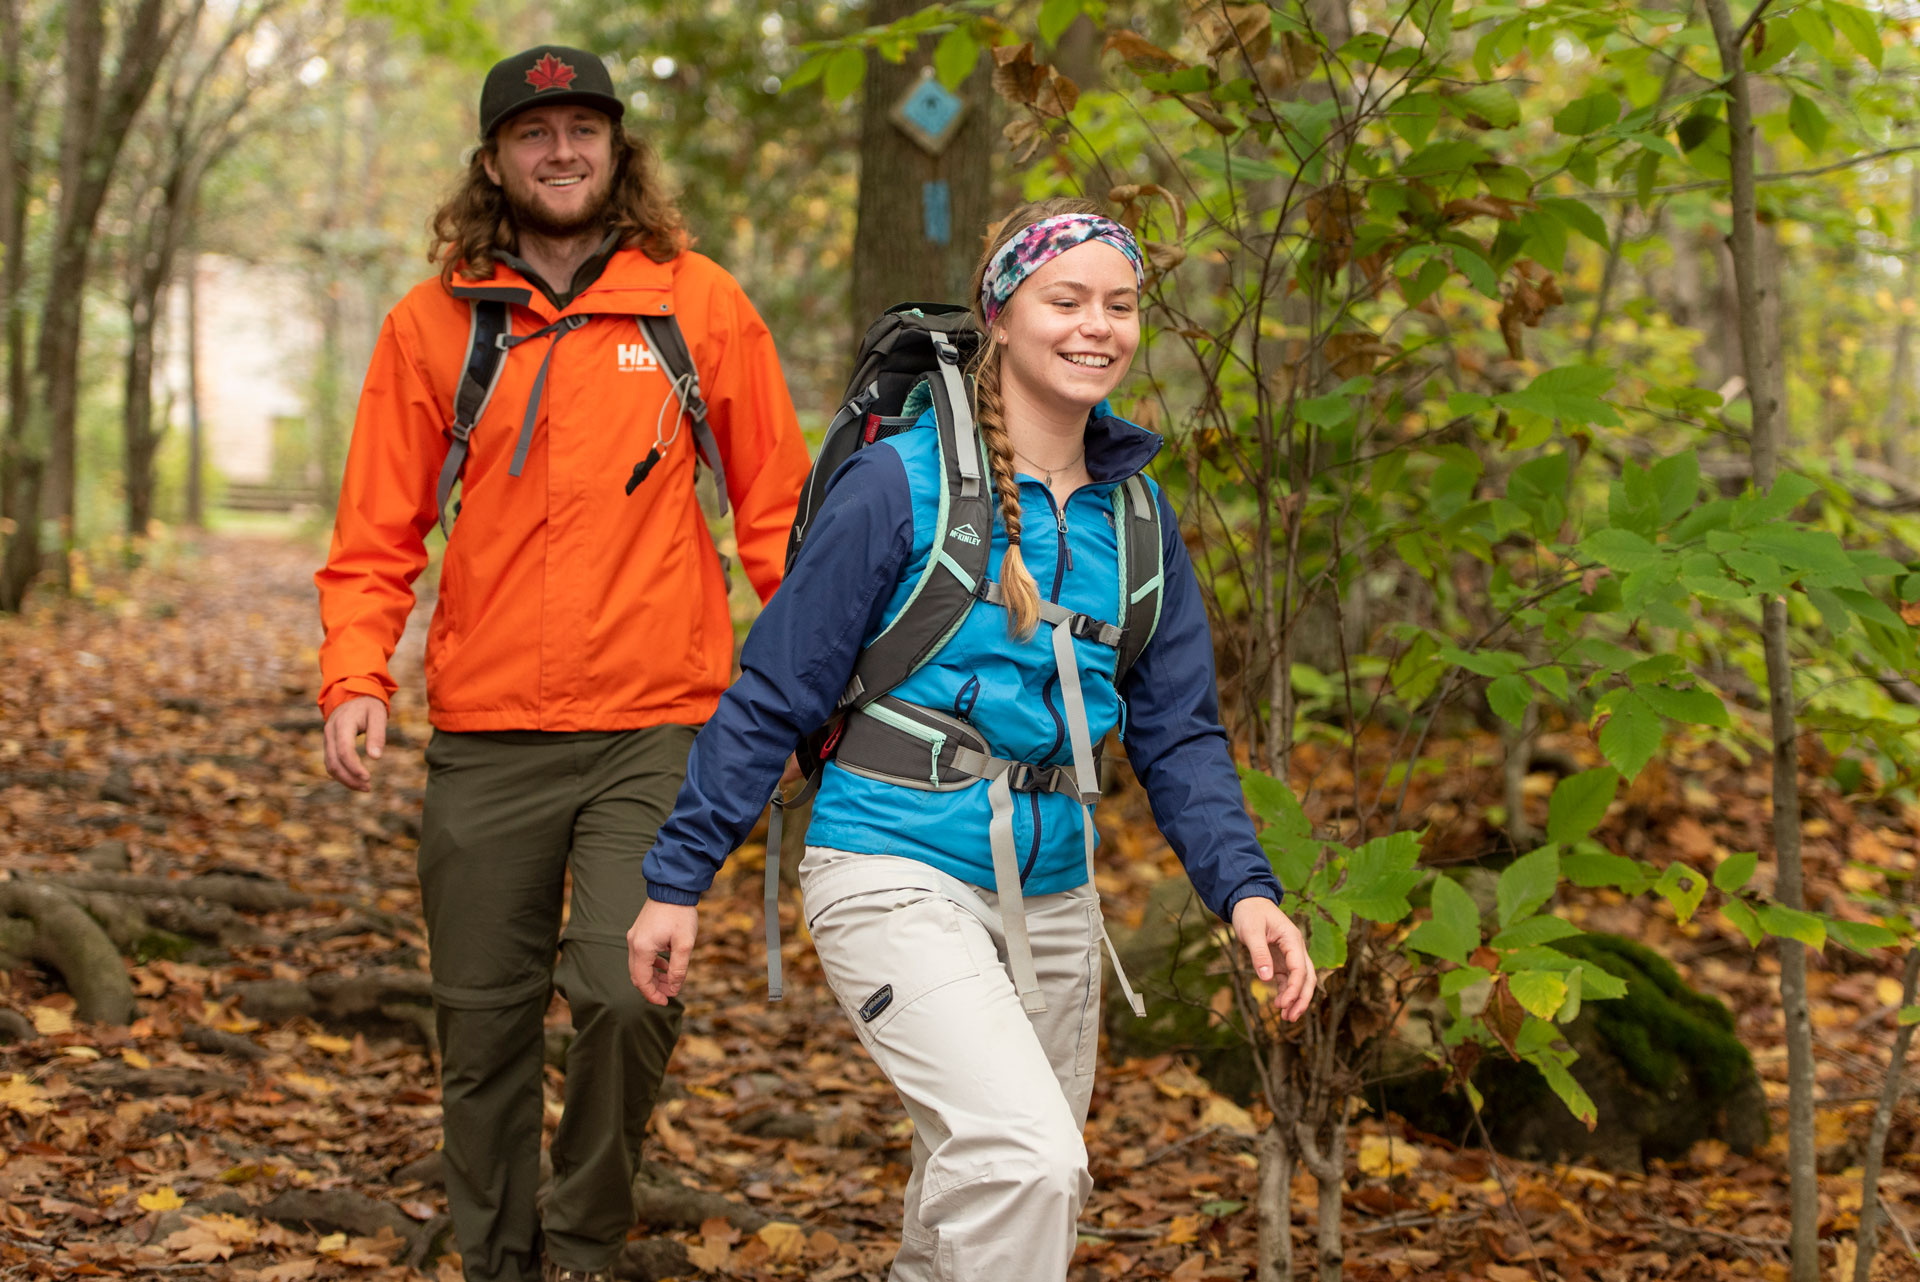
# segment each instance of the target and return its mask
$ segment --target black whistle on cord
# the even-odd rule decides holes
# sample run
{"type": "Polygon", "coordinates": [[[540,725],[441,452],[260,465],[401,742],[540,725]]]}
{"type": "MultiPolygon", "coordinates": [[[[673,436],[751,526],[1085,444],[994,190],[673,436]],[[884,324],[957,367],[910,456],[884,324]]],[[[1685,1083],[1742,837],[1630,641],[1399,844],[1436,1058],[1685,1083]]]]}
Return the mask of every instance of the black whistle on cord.
{"type": "Polygon", "coordinates": [[[631,496],[637,488],[647,477],[660,460],[661,455],[657,447],[650,449],[646,457],[636,465],[625,487],[626,495],[631,496]]]}

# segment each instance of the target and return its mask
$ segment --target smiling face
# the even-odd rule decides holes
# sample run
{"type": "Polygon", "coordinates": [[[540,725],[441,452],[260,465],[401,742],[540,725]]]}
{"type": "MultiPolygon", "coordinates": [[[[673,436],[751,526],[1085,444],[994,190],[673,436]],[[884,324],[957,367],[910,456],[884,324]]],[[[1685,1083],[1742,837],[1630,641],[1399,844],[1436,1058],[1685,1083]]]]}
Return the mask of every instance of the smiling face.
{"type": "Polygon", "coordinates": [[[1061,254],[1044,264],[1021,284],[993,324],[994,340],[1000,344],[1002,394],[1012,403],[1024,402],[1050,417],[1083,416],[1112,393],[1126,373],[1139,343],[1138,291],[1134,269],[1120,249],[1091,240],[1061,254]]]}
{"type": "Polygon", "coordinates": [[[482,155],[488,177],[501,186],[516,224],[522,231],[559,239],[595,231],[603,222],[610,205],[614,172],[612,122],[605,114],[584,105],[557,105],[530,109],[515,115],[497,127],[494,151],[482,155]]]}

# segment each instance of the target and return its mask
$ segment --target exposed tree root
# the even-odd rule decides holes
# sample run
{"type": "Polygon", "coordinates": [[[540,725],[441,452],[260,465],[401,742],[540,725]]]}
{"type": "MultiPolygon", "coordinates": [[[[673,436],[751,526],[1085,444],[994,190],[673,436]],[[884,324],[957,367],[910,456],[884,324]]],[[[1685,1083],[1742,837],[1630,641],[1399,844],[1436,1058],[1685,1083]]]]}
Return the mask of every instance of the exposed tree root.
{"type": "Polygon", "coordinates": [[[123,1025],[131,1022],[137,1009],[133,989],[122,959],[112,940],[75,897],[53,885],[31,881],[16,880],[0,883],[0,915],[29,919],[36,929],[27,954],[59,969],[75,999],[77,1016],[87,1021],[123,1025]]]}
{"type": "Polygon", "coordinates": [[[721,1194],[690,1188],[657,1167],[643,1164],[634,1181],[635,1218],[640,1224],[657,1229],[695,1229],[708,1219],[721,1217],[743,1233],[754,1233],[770,1222],[769,1218],[747,1205],[730,1200],[721,1194]]]}
{"type": "Polygon", "coordinates": [[[276,912],[308,906],[315,902],[314,897],[271,880],[224,874],[213,874],[177,879],[91,873],[54,877],[48,879],[77,890],[105,892],[128,896],[149,896],[217,902],[245,912],[276,912]]]}

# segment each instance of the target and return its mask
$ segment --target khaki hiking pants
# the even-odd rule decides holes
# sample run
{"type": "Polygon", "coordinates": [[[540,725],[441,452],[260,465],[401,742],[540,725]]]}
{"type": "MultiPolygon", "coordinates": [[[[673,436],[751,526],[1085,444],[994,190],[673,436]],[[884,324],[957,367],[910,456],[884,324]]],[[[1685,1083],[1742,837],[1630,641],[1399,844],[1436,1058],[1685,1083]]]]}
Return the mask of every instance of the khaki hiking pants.
{"type": "Polygon", "coordinates": [[[912,859],[809,847],[799,873],[810,932],[830,985],[864,1046],[895,1087],[913,1122],[912,1173],[905,1193],[902,1244],[890,1274],[892,1282],[1058,1282],[1066,1276],[1076,1239],[1076,1222],[1092,1186],[1082,1134],[1091,1098],[1098,1040],[1101,929],[1095,887],[1025,899],[1033,956],[1047,1011],[1032,1015],[1024,1011],[1008,966],[996,896],[912,859]]]}
{"type": "Polygon", "coordinates": [[[418,862],[441,1054],[446,1187],[457,1247],[469,1282],[538,1282],[544,1253],[561,1267],[590,1271],[612,1267],[632,1223],[631,1185],[644,1130],[677,1035],[682,1006],[653,1007],[631,986],[624,937],[646,897],[641,862],[679,789],[695,729],[683,725],[619,732],[435,733],[427,750],[428,773],[418,862]],[[565,1066],[564,1111],[552,1144],[553,1182],[542,1227],[536,1210],[543,1111],[544,1016],[555,984],[568,999],[575,1031],[565,1066]],[[560,933],[564,885],[573,875],[568,926],[560,933]]]}

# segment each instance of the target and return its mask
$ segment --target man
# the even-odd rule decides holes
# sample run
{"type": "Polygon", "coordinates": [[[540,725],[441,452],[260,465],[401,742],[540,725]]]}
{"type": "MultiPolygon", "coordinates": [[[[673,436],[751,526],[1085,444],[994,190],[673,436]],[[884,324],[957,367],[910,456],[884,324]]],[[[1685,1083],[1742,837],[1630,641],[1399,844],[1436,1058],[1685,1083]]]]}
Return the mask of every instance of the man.
{"type": "Polygon", "coordinates": [[[388,671],[436,520],[452,521],[425,658],[432,737],[418,864],[441,1046],[447,1193],[467,1279],[580,1282],[607,1277],[631,1223],[630,1185],[645,1125],[676,1036],[680,1010],[651,1007],[627,981],[624,935],[647,895],[639,864],[678,791],[695,728],[711,715],[731,673],[732,636],[723,568],[695,496],[696,442],[724,477],[740,562],[763,601],[774,592],[808,459],[769,333],[733,278],[693,251],[650,146],[620,125],[623,107],[599,58],[577,49],[542,45],[496,64],[480,97],[481,147],[432,224],[439,276],[414,288],[385,320],[363,389],[328,562],[316,577],[326,635],[320,654],[327,771],[349,788],[367,792],[373,775],[355,745],[380,758],[393,682],[388,671]],[[575,1026],[543,1226],[535,1211],[542,1119],[543,1018],[555,983],[567,997],[575,1026]],[[674,385],[672,345],[642,327],[676,321],[697,378],[674,385]],[[562,886],[571,872],[571,906],[561,934],[562,886]]]}

